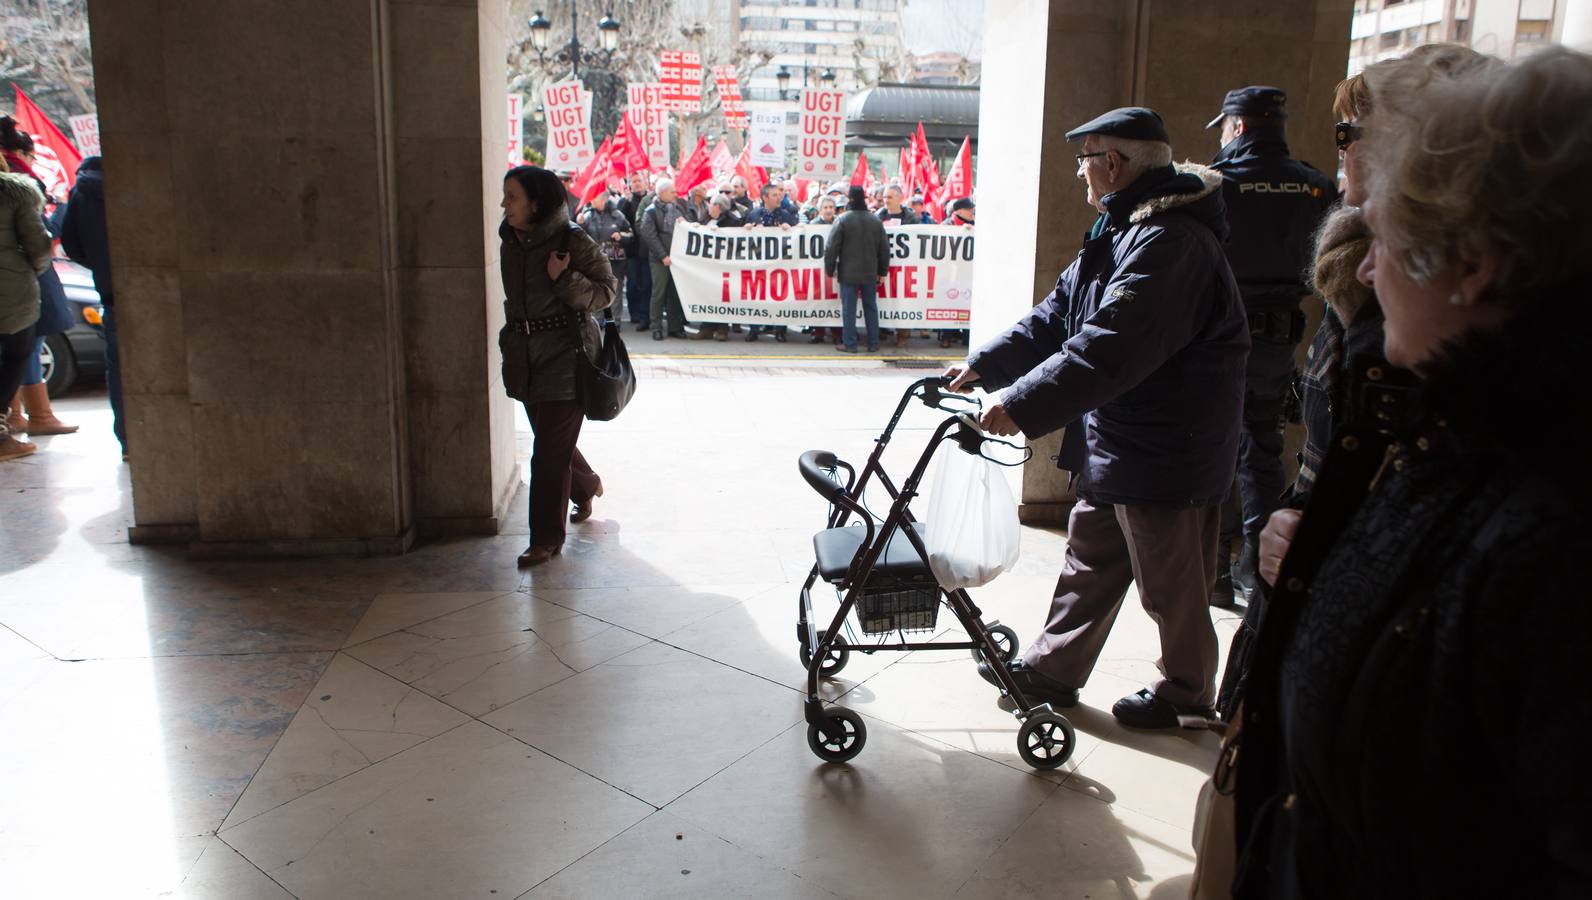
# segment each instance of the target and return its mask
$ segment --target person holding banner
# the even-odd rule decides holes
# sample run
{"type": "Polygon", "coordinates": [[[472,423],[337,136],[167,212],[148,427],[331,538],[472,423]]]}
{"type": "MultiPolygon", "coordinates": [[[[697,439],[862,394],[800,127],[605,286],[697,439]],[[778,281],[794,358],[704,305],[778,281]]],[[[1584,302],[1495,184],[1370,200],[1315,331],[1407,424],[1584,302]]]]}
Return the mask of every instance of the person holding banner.
{"type": "Polygon", "coordinates": [[[530,542],[517,561],[521,567],[537,566],[561,554],[565,536],[565,518],[577,523],[591,516],[593,498],[603,494],[602,482],[576,447],[585,414],[576,396],[577,354],[595,352],[603,343],[593,314],[611,305],[618,290],[610,263],[595,240],[568,220],[565,189],[553,172],[532,165],[511,168],[504,179],[501,267],[504,282],[506,322],[499,336],[505,391],[524,405],[534,437],[529,497],[530,542]]]}
{"type": "Polygon", "coordinates": [[[867,330],[867,352],[878,352],[880,340],[877,298],[879,286],[888,275],[890,260],[889,242],[882,222],[868,210],[864,187],[856,184],[850,188],[848,212],[840,216],[831,230],[825,249],[825,274],[838,282],[842,308],[842,343],[836,346],[837,351],[851,353],[858,352],[856,325],[857,302],[861,298],[867,330]]]}

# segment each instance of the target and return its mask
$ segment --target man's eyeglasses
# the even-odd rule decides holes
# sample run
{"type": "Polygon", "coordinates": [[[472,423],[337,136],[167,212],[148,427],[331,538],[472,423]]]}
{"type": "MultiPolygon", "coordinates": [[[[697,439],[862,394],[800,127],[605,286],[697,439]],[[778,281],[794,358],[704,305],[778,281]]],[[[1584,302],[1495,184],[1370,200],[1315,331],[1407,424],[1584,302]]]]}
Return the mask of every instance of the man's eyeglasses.
{"type": "Polygon", "coordinates": [[[1338,151],[1345,151],[1350,145],[1364,137],[1364,129],[1349,122],[1340,122],[1335,127],[1335,141],[1338,151]]]}
{"type": "Polygon", "coordinates": [[[1104,156],[1115,152],[1123,162],[1130,161],[1131,158],[1114,150],[1108,150],[1095,152],[1075,154],[1078,166],[1082,166],[1088,158],[1104,156]]]}

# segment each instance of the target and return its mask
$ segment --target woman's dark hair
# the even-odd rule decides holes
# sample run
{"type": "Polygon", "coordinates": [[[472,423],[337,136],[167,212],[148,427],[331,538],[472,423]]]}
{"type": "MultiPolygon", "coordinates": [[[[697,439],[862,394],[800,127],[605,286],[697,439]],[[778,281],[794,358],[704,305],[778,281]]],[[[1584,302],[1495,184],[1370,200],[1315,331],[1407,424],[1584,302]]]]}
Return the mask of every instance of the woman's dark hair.
{"type": "Polygon", "coordinates": [[[535,225],[546,221],[567,203],[567,192],[558,175],[541,167],[525,165],[510,169],[505,176],[505,181],[512,179],[518,183],[535,206],[529,224],[535,225]]]}
{"type": "Polygon", "coordinates": [[[34,151],[34,142],[31,136],[18,128],[18,124],[15,119],[10,116],[0,116],[0,150],[16,153],[25,153],[34,151]]]}
{"type": "Polygon", "coordinates": [[[860,185],[850,185],[848,193],[848,210],[854,210],[867,211],[866,196],[866,192],[864,187],[860,185]]]}

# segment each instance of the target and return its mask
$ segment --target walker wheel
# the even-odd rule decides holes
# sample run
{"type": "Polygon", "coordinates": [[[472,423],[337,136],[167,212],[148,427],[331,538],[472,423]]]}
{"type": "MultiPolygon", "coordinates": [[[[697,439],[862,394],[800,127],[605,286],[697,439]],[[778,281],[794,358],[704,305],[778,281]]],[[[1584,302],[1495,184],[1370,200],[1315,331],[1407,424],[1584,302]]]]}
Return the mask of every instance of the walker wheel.
{"type": "MultiPolygon", "coordinates": [[[[1016,631],[1007,625],[996,624],[987,629],[1000,654],[1002,662],[1009,662],[1016,657],[1018,650],[1018,641],[1016,631]]],[[[975,662],[984,662],[984,653],[977,649],[972,649],[971,654],[975,662]]]]}
{"type": "MultiPolygon", "coordinates": [[[[831,646],[820,665],[819,674],[821,678],[831,678],[838,674],[849,662],[850,650],[843,636],[837,634],[831,646]]],[[[812,661],[812,655],[805,642],[801,642],[799,653],[801,662],[804,668],[810,668],[812,661]]],[[[816,633],[821,644],[827,632],[821,630],[816,633]]]]}
{"type": "Polygon", "coordinates": [[[1075,748],[1075,729],[1065,717],[1054,713],[1035,713],[1025,720],[1018,733],[1018,751],[1024,762],[1033,768],[1045,770],[1058,768],[1066,762],[1075,748]]]}
{"type": "Polygon", "coordinates": [[[827,762],[846,762],[860,753],[866,741],[866,729],[861,715],[842,707],[828,707],[823,712],[823,722],[819,724],[809,724],[807,735],[809,746],[815,755],[827,762]]]}

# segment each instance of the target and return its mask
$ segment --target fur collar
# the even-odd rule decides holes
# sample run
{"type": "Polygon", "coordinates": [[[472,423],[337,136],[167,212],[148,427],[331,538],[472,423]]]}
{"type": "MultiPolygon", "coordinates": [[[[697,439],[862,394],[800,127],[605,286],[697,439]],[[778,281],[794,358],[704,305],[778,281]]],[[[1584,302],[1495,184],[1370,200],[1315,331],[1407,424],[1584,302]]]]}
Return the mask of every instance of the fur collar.
{"type": "Polygon", "coordinates": [[[1189,161],[1173,165],[1178,176],[1190,175],[1198,178],[1202,187],[1192,192],[1162,194],[1151,197],[1137,205],[1129,217],[1130,222],[1136,224],[1155,214],[1190,205],[1220,190],[1223,178],[1219,172],[1209,167],[1189,161]]]}
{"type": "Polygon", "coordinates": [[[0,172],[0,200],[13,204],[20,208],[42,209],[44,201],[43,195],[32,176],[20,173],[0,172]]]}

